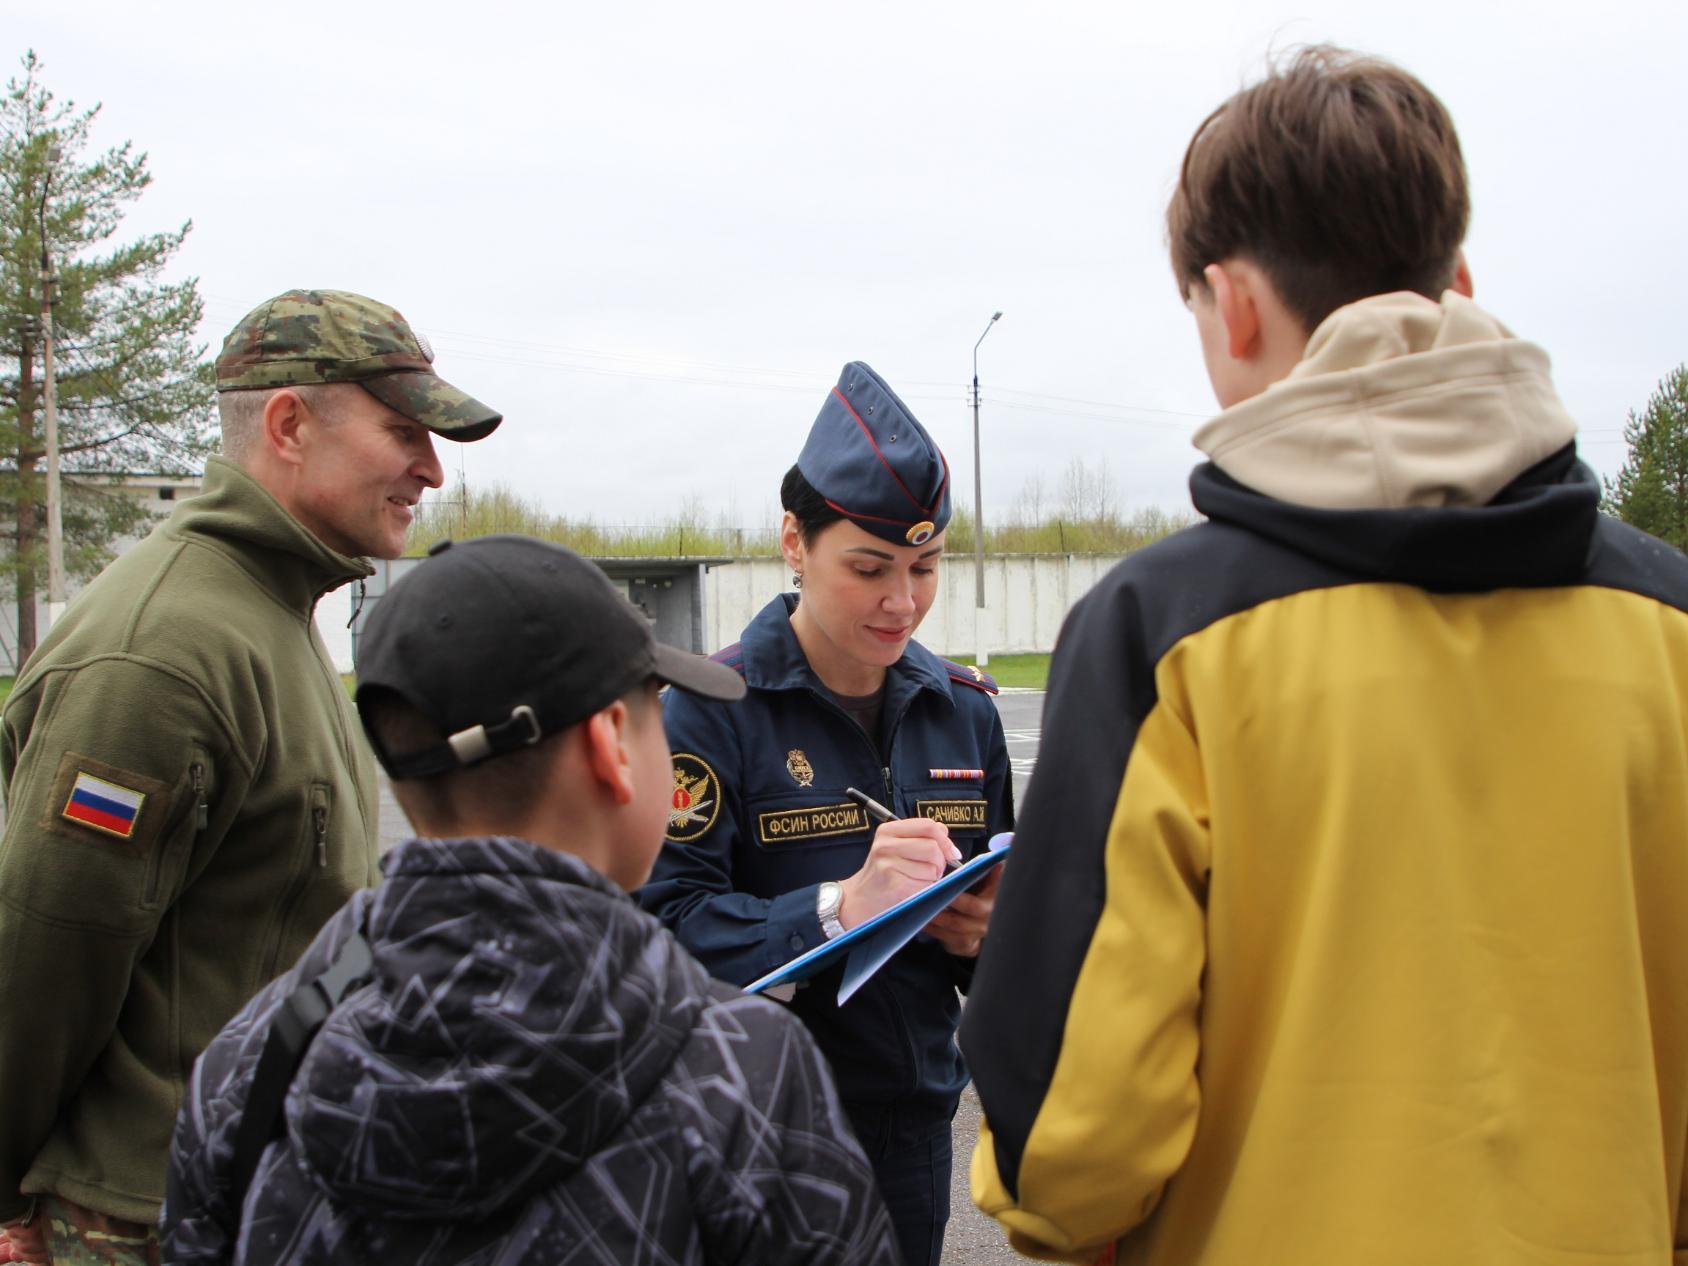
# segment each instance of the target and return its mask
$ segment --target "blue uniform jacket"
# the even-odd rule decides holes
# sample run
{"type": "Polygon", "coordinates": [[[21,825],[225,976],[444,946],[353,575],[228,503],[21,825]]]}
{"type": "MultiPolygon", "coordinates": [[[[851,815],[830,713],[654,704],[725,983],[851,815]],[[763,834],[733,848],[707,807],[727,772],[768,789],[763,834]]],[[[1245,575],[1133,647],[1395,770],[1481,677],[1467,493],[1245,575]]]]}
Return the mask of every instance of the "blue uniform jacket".
{"type": "MultiPolygon", "coordinates": [[[[668,839],[639,898],[716,977],[742,986],[825,940],[816,915],[817,886],[853,875],[866,860],[875,824],[843,792],[850,785],[865,791],[903,817],[932,816],[945,821],[957,846],[968,856],[982,849],[992,833],[1012,828],[1013,810],[1009,759],[991,681],[911,643],[888,673],[883,724],[889,737],[887,765],[859,726],[826,694],[799,647],[788,620],[796,598],[786,595],[771,601],[745,629],[741,642],[713,657],[740,670],[750,690],[745,701],[725,705],[669,690],[664,722],[674,755],[675,785],[668,839]],[[939,769],[983,769],[983,780],[933,778],[939,769]]],[[[909,1126],[949,1119],[968,1074],[953,1038],[960,1012],[956,989],[970,981],[973,960],[952,957],[935,942],[920,938],[895,955],[842,1009],[835,1004],[839,968],[824,972],[800,989],[792,1003],[831,1062],[844,1102],[855,1110],[887,1104],[909,1126]]]]}

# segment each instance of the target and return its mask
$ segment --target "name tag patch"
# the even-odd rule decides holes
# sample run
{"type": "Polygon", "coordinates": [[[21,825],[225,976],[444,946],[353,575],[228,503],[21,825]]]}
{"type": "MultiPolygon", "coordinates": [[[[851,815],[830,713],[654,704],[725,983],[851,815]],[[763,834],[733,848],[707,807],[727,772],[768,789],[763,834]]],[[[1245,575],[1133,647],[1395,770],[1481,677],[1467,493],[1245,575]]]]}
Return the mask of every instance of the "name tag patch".
{"type": "Polygon", "coordinates": [[[949,799],[945,800],[920,800],[916,802],[916,815],[935,820],[953,828],[982,829],[986,826],[986,805],[984,799],[949,799]]]}
{"type": "Polygon", "coordinates": [[[847,803],[762,812],[758,814],[758,830],[762,844],[773,844],[796,840],[846,835],[863,832],[869,825],[864,810],[855,803],[847,803]]]}

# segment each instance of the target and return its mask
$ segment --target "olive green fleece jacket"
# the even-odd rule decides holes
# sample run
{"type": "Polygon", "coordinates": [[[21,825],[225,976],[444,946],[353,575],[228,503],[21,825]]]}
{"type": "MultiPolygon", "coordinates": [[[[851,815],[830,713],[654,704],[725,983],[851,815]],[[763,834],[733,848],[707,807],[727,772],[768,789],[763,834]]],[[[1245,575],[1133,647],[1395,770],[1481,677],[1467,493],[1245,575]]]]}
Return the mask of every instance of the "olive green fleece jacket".
{"type": "Polygon", "coordinates": [[[113,563],[74,601],[26,666],[0,718],[0,773],[7,787],[6,826],[0,849],[0,1221],[21,1213],[32,1194],[53,1193],[119,1218],[155,1222],[163,1196],[169,1139],[191,1064],[220,1028],[262,985],[288,967],[347,896],[376,880],[376,785],[372,759],[311,618],[321,595],[371,571],[365,563],[328,550],[238,466],[214,457],[201,495],[185,502],[145,540],[113,563]]]}

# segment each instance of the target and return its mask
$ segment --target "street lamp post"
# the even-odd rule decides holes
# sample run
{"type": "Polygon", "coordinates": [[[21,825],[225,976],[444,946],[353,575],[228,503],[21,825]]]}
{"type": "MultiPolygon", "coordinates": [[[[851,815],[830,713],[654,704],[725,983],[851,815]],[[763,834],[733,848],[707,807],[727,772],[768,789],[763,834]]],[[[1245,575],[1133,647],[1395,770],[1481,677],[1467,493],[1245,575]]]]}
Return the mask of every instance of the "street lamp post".
{"type": "Polygon", "coordinates": [[[979,414],[980,400],[977,354],[979,346],[1004,313],[997,311],[992,316],[973,349],[973,374],[972,389],[975,498],[974,499],[974,537],[976,596],[975,631],[977,665],[982,668],[988,664],[988,653],[985,646],[984,625],[985,591],[983,565],[983,549],[984,525],[982,511],[982,482],[979,414]]]}
{"type": "Polygon", "coordinates": [[[50,629],[62,613],[66,603],[62,529],[62,506],[54,360],[52,307],[56,282],[49,255],[46,214],[52,176],[61,153],[60,147],[53,143],[47,151],[48,162],[39,210],[41,244],[40,277],[42,288],[41,316],[44,372],[44,436],[47,467],[48,597],[47,625],[50,629]]]}

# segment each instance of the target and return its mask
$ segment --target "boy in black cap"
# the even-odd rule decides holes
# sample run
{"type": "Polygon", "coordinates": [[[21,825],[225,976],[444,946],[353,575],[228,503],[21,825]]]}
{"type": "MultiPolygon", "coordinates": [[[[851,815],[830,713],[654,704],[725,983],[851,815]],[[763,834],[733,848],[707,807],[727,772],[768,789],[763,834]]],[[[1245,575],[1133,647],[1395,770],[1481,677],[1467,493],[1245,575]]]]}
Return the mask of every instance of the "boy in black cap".
{"type": "Polygon", "coordinates": [[[556,1261],[860,1262],[893,1260],[889,1221],[812,1040],[782,1009],[718,984],[624,894],[646,878],[671,808],[670,758],[657,696],[661,683],[723,702],[745,693],[733,671],[655,643],[644,620],[597,569],[566,549],[509,535],[443,546],[376,606],[360,649],[358,711],[419,836],[386,856],[386,884],[349,902],[297,965],[232,1020],[198,1065],[177,1127],[163,1227],[167,1257],[177,1262],[556,1261]]]}

